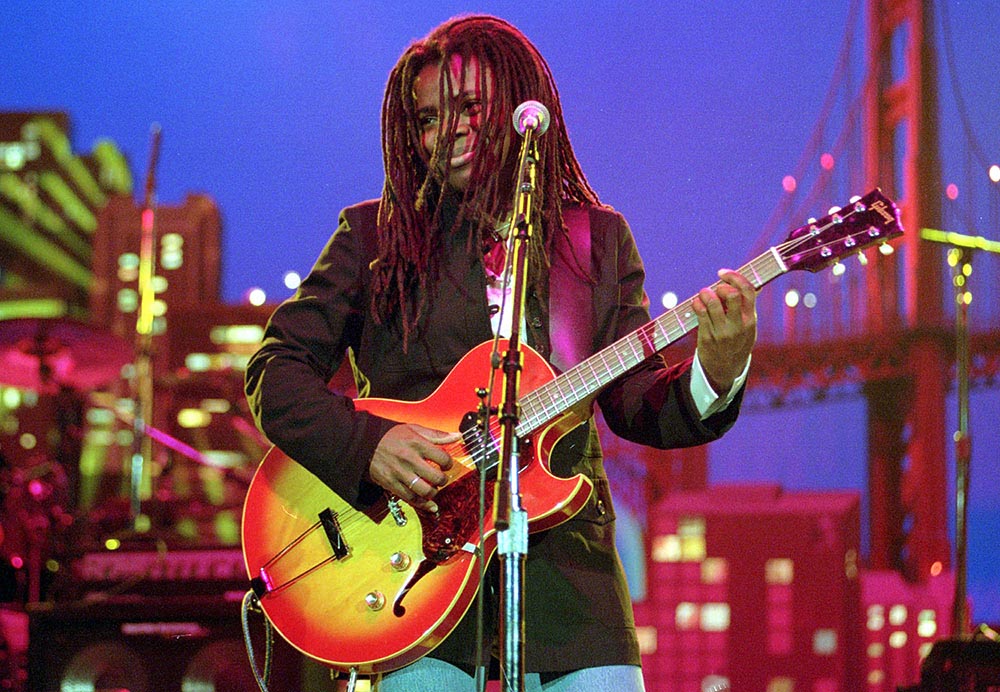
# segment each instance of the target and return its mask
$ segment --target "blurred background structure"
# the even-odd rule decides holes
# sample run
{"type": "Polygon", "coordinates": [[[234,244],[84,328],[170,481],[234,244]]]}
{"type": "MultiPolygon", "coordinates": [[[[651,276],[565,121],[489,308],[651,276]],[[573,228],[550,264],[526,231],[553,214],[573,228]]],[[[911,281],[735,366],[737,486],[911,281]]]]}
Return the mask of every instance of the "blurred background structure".
{"type": "MultiPolygon", "coordinates": [[[[247,586],[239,543],[240,510],[248,479],[269,445],[252,424],[242,397],[242,369],[276,303],[291,294],[334,228],[338,208],[381,192],[378,111],[384,78],[407,42],[453,14],[475,10],[499,14],[522,28],[552,64],[578,155],[601,198],[627,214],[645,260],[654,314],[711,282],[718,266],[737,266],[784,239],[791,230],[876,186],[900,203],[905,234],[887,255],[870,250],[824,273],[791,273],[761,291],[760,335],[741,421],[724,440],[691,450],[655,453],[605,436],[617,496],[618,530],[643,644],[647,689],[690,692],[714,689],[832,692],[936,689],[920,669],[949,664],[1000,686],[1000,665],[969,649],[951,650],[1000,624],[999,494],[1000,468],[1000,108],[994,80],[1000,72],[1000,6],[985,0],[855,0],[791,8],[739,1],[688,7],[521,6],[504,3],[376,3],[367,8],[222,2],[181,8],[22,2],[0,12],[14,48],[0,77],[0,690],[115,689],[253,689],[239,631],[239,601],[247,586]],[[164,132],[157,166],[151,165],[152,124],[164,132]],[[145,224],[151,212],[157,221],[151,247],[145,224]],[[145,309],[149,333],[136,334],[145,309]]],[[[280,664],[296,685],[323,674],[282,650],[280,664]]],[[[681,341],[670,352],[685,355],[694,344],[681,341]]]]}

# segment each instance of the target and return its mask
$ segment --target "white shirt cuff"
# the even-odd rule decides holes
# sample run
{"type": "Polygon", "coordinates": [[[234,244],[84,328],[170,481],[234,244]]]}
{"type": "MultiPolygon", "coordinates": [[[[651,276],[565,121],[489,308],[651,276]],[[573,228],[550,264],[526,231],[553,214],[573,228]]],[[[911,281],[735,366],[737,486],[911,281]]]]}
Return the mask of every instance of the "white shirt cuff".
{"type": "Polygon", "coordinates": [[[748,358],[743,370],[734,382],[729,391],[724,397],[715,392],[709,383],[703,369],[696,349],[692,365],[691,388],[691,393],[702,420],[706,419],[712,415],[727,408],[745,382],[747,377],[752,356],[748,358]]]}

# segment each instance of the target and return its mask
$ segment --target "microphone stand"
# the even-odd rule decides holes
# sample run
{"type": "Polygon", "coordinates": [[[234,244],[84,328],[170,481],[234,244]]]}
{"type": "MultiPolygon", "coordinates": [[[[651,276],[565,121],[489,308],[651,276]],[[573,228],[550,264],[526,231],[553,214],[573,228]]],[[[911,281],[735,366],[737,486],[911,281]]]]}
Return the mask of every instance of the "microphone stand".
{"type": "Polygon", "coordinates": [[[956,306],[956,351],[958,407],[958,429],[954,434],[956,465],[956,531],[955,588],[952,609],[952,636],[963,638],[969,636],[969,618],[966,588],[967,554],[968,493],[971,461],[971,438],[969,432],[969,366],[970,362],[969,343],[968,308],[971,301],[971,293],[966,285],[971,274],[971,262],[973,250],[980,250],[1000,254],[1000,243],[983,238],[925,228],[919,233],[922,239],[949,245],[948,262],[952,269],[956,306]]]}
{"type": "Polygon", "coordinates": [[[513,690],[523,691],[525,687],[524,654],[524,573],[528,547],[528,515],[522,506],[519,485],[519,441],[515,432],[519,419],[518,396],[519,378],[523,360],[520,347],[520,324],[526,291],[528,243],[533,231],[532,209],[536,175],[537,149],[535,127],[527,127],[524,132],[520,156],[511,230],[512,268],[514,275],[511,333],[507,350],[503,357],[504,389],[499,418],[501,433],[501,452],[494,506],[494,524],[498,531],[498,551],[501,557],[501,585],[503,593],[501,608],[501,642],[502,652],[500,682],[502,692],[513,690]]]}
{"type": "Polygon", "coordinates": [[[158,161],[161,137],[161,129],[157,123],[152,126],[152,138],[150,162],[146,180],[144,205],[141,214],[140,256],[138,278],[139,307],[136,327],[134,389],[136,409],[133,427],[134,441],[130,472],[130,507],[134,530],[140,530],[141,500],[151,494],[151,476],[152,438],[148,433],[148,426],[153,416],[153,383],[152,360],[153,310],[155,294],[153,283],[155,272],[155,239],[157,203],[155,189],[155,171],[158,161]]]}

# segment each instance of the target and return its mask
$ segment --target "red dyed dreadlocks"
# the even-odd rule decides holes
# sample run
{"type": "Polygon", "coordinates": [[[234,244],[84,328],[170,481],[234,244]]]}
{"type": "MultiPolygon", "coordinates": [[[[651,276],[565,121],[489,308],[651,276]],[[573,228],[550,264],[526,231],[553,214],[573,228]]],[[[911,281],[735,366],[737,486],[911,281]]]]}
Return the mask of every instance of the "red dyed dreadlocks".
{"type": "MultiPolygon", "coordinates": [[[[480,233],[492,231],[500,220],[506,218],[513,195],[517,147],[505,157],[504,141],[510,141],[513,111],[525,100],[537,100],[547,106],[552,120],[544,137],[539,138],[537,206],[542,219],[529,252],[530,274],[536,280],[547,260],[552,233],[565,233],[560,200],[599,205],[598,197],[587,181],[574,154],[562,116],[559,95],[549,67],[534,45],[515,27],[495,17],[475,15],[450,19],[406,50],[390,74],[382,106],[383,159],[386,176],[378,216],[378,259],[374,266],[372,305],[377,320],[386,319],[398,311],[402,323],[404,345],[421,316],[427,279],[436,270],[436,249],[441,232],[441,215],[446,195],[457,195],[444,184],[449,171],[439,172],[439,159],[445,161],[454,144],[458,118],[441,128],[433,160],[428,162],[420,144],[420,130],[415,106],[414,81],[425,65],[446,64],[452,55],[461,55],[463,67],[474,57],[484,69],[479,70],[480,93],[492,93],[485,120],[479,131],[480,146],[452,229],[469,220],[481,226],[480,233]]],[[[454,98],[451,70],[441,69],[440,102],[454,98]]]]}

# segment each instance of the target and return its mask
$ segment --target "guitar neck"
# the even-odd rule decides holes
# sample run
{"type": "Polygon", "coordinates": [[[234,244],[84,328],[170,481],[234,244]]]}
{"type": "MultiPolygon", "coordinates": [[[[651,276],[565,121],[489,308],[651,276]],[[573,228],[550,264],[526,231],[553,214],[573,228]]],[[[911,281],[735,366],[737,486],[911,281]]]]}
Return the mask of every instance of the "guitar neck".
{"type": "MultiPolygon", "coordinates": [[[[591,356],[544,385],[523,396],[520,403],[521,420],[516,432],[519,437],[527,436],[565,412],[593,397],[599,390],[634,368],[648,358],[683,337],[697,326],[698,320],[692,306],[693,296],[664,314],[591,356]]],[[[789,270],[774,247],[737,270],[758,289],[789,270]]]]}

